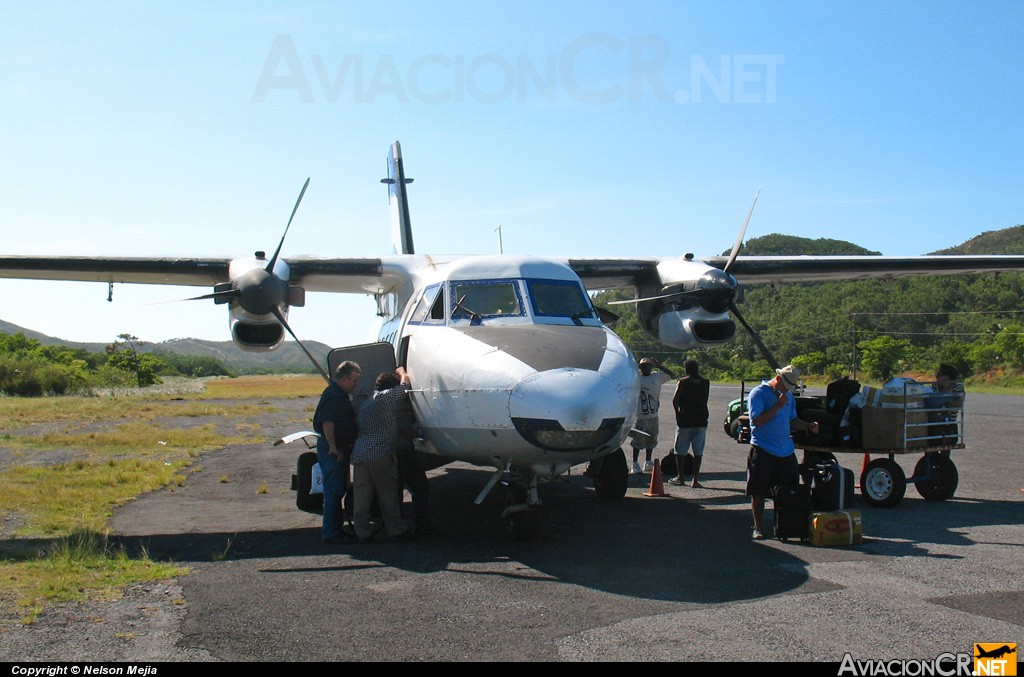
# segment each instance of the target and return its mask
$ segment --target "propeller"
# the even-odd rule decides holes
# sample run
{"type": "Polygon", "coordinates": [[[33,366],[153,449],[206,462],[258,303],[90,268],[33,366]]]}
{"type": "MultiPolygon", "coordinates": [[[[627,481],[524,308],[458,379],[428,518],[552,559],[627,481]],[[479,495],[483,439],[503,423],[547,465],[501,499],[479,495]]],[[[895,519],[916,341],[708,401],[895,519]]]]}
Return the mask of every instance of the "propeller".
{"type": "MultiPolygon", "coordinates": [[[[292,222],[310,182],[308,177],[299,194],[280,240],[274,253],[265,266],[252,268],[231,281],[215,285],[214,292],[184,300],[199,300],[212,299],[218,304],[235,302],[250,314],[258,316],[273,315],[284,328],[289,333],[326,381],[330,384],[330,378],[324,369],[291,328],[281,310],[281,305],[301,305],[301,288],[289,286],[274,270],[292,222]]],[[[261,251],[255,253],[258,261],[265,260],[265,253],[261,251]]]]}
{"type": "Polygon", "coordinates": [[[737,257],[743,241],[748,224],[750,220],[760,192],[761,188],[759,187],[756,193],[751,207],[741,229],[732,249],[728,260],[724,268],[724,272],[728,272],[737,257]]]}
{"type": "MultiPolygon", "coordinates": [[[[757,333],[746,321],[735,302],[735,290],[728,302],[728,309],[747,331],[755,345],[773,369],[782,368],[777,360],[764,344],[757,333]]],[[[745,233],[761,190],[759,186],[747,216],[722,272],[727,274],[738,256],[745,233]]],[[[730,279],[735,283],[735,279],[729,274],[730,279]]]]}
{"type": "Polygon", "coordinates": [[[308,350],[292,329],[279,309],[275,306],[272,310],[273,314],[293,338],[302,350],[310,360],[327,383],[330,384],[331,379],[312,353],[308,350]]]}
{"type": "Polygon", "coordinates": [[[692,289],[683,289],[681,283],[676,291],[666,291],[658,295],[619,301],[609,301],[607,305],[637,304],[643,302],[695,297],[695,303],[711,313],[722,313],[728,311],[738,320],[751,337],[755,345],[773,369],[779,369],[780,365],[774,356],[763,343],[758,335],[745,319],[737,306],[738,282],[729,272],[737,258],[761,190],[759,187],[723,269],[713,268],[707,271],[696,281],[692,289]]]}
{"type": "Polygon", "coordinates": [[[289,229],[292,222],[303,197],[310,182],[310,178],[307,178],[302,188],[294,206],[284,232],[276,250],[265,270],[271,274],[279,256],[289,229]]]}
{"type": "Polygon", "coordinates": [[[619,305],[677,298],[681,299],[688,296],[698,296],[697,304],[712,312],[718,313],[723,312],[733,306],[737,291],[737,281],[728,273],[737,257],[761,189],[758,188],[749,211],[736,239],[723,270],[713,269],[706,272],[697,280],[693,289],[679,289],[675,291],[667,291],[660,295],[617,301],[610,301],[607,305],[619,305]]]}
{"type": "Polygon", "coordinates": [[[758,335],[743,317],[735,303],[730,305],[729,310],[743,326],[750,336],[754,343],[765,359],[773,369],[780,369],[781,366],[773,355],[763,343],[760,339],[758,335]]]}

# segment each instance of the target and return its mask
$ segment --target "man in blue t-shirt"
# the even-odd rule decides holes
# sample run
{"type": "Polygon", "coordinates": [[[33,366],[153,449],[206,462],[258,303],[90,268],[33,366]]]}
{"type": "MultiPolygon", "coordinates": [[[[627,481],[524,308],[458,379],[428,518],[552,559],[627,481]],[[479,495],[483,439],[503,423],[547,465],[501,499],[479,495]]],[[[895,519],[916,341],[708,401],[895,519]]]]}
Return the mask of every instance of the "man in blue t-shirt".
{"type": "Polygon", "coordinates": [[[751,497],[751,506],[754,523],[753,538],[758,541],[763,538],[761,529],[765,500],[772,488],[779,485],[798,483],[800,479],[794,444],[791,435],[791,429],[806,430],[816,433],[819,428],[818,422],[808,422],[797,418],[795,401],[791,392],[799,386],[800,371],[790,364],[781,369],[776,369],[776,377],[759,385],[750,391],[748,399],[748,410],[751,427],[751,448],[748,459],[748,477],[746,493],[751,497]]]}

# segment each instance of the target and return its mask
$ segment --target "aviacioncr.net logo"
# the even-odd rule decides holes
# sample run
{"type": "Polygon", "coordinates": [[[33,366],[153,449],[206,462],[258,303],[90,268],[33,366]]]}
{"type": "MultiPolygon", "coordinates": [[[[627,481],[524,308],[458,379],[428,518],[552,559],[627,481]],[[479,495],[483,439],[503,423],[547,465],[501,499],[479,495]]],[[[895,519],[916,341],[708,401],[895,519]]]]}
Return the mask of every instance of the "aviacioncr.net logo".
{"type": "Polygon", "coordinates": [[[972,674],[976,676],[1017,676],[1017,643],[974,643],[974,668],[972,674]]]}

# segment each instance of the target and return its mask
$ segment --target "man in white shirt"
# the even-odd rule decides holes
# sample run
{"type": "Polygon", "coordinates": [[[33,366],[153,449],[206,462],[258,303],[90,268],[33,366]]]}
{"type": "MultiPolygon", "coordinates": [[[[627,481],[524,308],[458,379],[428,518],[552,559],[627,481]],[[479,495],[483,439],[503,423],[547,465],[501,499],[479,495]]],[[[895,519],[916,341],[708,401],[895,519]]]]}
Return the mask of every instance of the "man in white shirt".
{"type": "Polygon", "coordinates": [[[631,439],[633,454],[632,473],[650,472],[653,468],[652,458],[654,449],[658,440],[658,416],[661,388],[675,375],[653,358],[645,357],[639,361],[640,376],[640,390],[635,428],[647,434],[646,436],[638,436],[631,439]],[[645,462],[642,472],[638,461],[641,448],[645,449],[645,462]],[[655,368],[663,373],[654,373],[655,368]]]}

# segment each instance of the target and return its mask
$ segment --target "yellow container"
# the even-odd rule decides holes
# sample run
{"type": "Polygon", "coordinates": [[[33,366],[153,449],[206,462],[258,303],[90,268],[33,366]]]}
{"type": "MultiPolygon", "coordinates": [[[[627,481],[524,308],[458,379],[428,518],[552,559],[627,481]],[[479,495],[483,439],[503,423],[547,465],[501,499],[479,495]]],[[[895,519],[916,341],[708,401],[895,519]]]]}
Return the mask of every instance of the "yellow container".
{"type": "Polygon", "coordinates": [[[843,510],[845,511],[821,512],[813,512],[810,517],[809,532],[809,540],[812,545],[819,546],[832,546],[857,545],[863,542],[862,518],[859,510],[843,510]]]}

